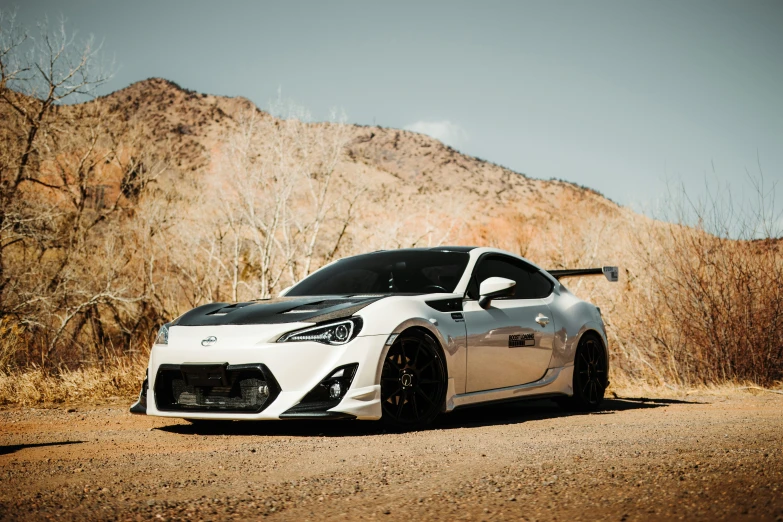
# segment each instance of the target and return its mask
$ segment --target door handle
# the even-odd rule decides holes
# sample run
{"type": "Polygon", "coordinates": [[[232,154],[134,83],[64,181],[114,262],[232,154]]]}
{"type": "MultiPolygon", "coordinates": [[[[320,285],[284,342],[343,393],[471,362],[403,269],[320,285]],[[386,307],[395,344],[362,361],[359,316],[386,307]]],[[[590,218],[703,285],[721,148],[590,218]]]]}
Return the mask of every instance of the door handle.
{"type": "Polygon", "coordinates": [[[542,326],[546,326],[549,322],[549,318],[540,313],[539,314],[536,318],[535,321],[542,326]]]}

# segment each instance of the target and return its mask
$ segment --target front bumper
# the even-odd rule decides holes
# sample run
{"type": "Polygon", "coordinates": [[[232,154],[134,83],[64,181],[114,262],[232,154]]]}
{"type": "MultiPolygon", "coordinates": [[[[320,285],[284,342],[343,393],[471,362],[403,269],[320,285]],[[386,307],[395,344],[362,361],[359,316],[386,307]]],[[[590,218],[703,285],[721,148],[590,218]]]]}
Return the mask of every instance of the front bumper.
{"type": "Polygon", "coordinates": [[[155,416],[194,419],[259,420],[278,420],[282,418],[355,418],[365,420],[378,420],[381,416],[379,375],[386,335],[360,336],[343,346],[331,346],[315,342],[259,343],[248,342],[245,336],[232,338],[217,331],[217,338],[228,340],[218,345],[203,348],[197,341],[215,333],[215,327],[179,327],[187,329],[187,333],[168,345],[155,345],[152,350],[148,370],[148,384],[146,402],[146,414],[155,416]],[[164,369],[186,364],[217,365],[226,364],[231,368],[246,365],[263,365],[277,385],[276,393],[258,412],[220,411],[166,411],[171,408],[161,402],[162,397],[156,396],[156,380],[164,369]],[[317,409],[306,412],[294,407],[300,404],[303,398],[339,367],[354,364],[358,366],[349,388],[337,405],[321,411],[317,409]],[[289,413],[292,408],[298,413],[294,416],[289,413]]]}

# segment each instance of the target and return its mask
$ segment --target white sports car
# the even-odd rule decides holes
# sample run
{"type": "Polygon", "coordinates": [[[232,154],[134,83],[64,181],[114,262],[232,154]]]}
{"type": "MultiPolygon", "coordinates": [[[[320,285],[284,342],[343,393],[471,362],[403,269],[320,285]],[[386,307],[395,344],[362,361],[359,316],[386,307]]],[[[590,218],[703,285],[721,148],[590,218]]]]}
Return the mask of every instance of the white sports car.
{"type": "Polygon", "coordinates": [[[603,274],[611,281],[617,281],[617,267],[547,271],[520,257],[494,248],[439,247],[382,251],[341,259],[322,268],[273,299],[236,303],[212,303],[193,309],[161,328],[153,347],[139,401],[130,408],[133,413],[198,420],[273,420],[299,418],[382,420],[395,428],[414,429],[429,423],[440,413],[478,404],[532,397],[552,397],[575,409],[598,409],[608,382],[607,339],[599,308],[572,295],[559,281],[561,277],[603,274]]]}

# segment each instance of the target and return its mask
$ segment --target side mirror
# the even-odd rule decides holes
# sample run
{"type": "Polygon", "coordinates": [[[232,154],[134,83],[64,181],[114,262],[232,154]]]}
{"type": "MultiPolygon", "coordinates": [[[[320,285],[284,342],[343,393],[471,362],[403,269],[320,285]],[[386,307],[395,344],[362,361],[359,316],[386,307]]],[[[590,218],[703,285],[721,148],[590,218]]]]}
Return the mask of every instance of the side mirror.
{"type": "Polygon", "coordinates": [[[287,287],[280,292],[279,291],[278,297],[282,297],[286,295],[286,293],[295,285],[292,285],[287,287]]]}
{"type": "Polygon", "coordinates": [[[478,303],[482,308],[487,309],[490,305],[492,299],[502,297],[509,297],[514,295],[515,291],[516,282],[509,279],[498,277],[490,277],[482,282],[479,289],[480,297],[478,303]]]}

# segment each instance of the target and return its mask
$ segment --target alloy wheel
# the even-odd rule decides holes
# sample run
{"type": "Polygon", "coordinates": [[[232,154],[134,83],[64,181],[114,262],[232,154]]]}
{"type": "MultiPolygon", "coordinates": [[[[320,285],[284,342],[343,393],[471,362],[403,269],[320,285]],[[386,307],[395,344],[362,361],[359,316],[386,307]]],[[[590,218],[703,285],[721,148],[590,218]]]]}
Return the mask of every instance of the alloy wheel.
{"type": "Polygon", "coordinates": [[[598,406],[602,401],[607,381],[607,366],[603,350],[598,341],[592,338],[586,338],[578,350],[576,361],[575,390],[586,404],[593,407],[598,406]]]}
{"type": "Polygon", "coordinates": [[[440,412],[445,393],[445,368],[434,341],[430,336],[422,334],[402,334],[391,346],[384,361],[381,378],[381,396],[384,421],[399,427],[415,427],[428,423],[440,412]]]}

